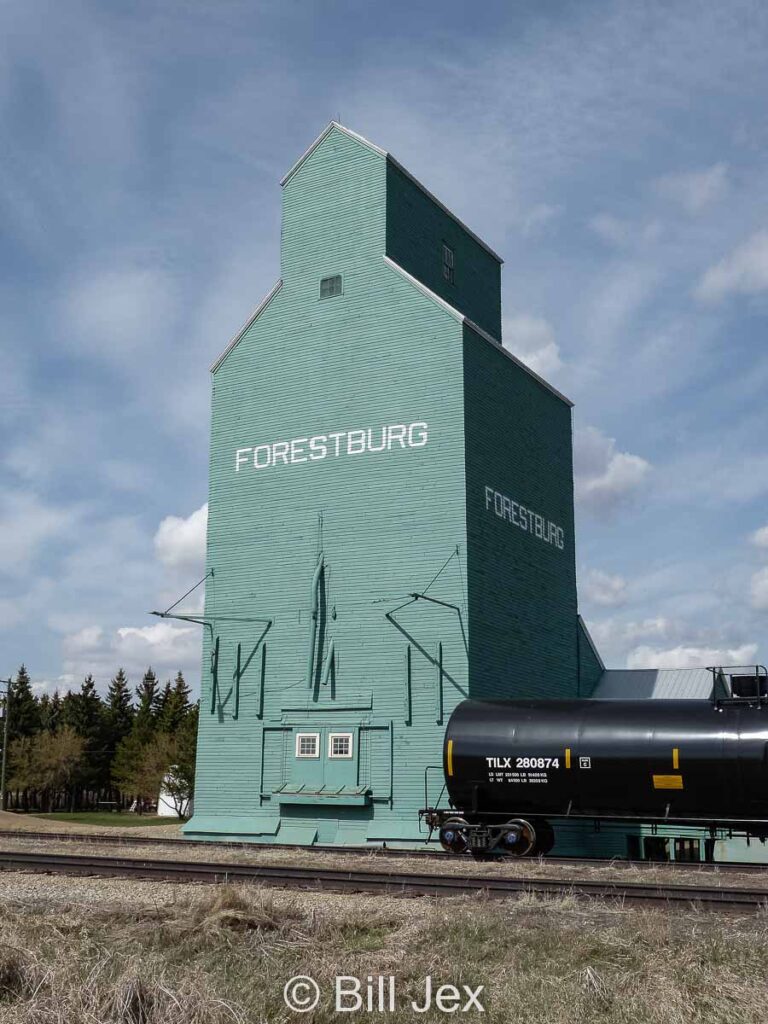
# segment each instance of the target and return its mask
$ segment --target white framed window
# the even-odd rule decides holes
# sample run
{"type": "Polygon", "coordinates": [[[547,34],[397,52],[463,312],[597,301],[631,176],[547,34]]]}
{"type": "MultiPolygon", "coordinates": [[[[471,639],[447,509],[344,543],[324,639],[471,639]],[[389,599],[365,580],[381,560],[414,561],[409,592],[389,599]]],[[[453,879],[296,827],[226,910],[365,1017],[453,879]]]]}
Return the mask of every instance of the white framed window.
{"type": "Polygon", "coordinates": [[[444,243],[442,249],[442,256],[443,278],[449,283],[453,284],[455,281],[455,258],[454,251],[444,243]]]}
{"type": "Polygon", "coordinates": [[[332,759],[351,759],[353,755],[353,738],[351,733],[330,733],[329,738],[328,757],[332,759]]]}
{"type": "Polygon", "coordinates": [[[303,733],[296,733],[295,744],[295,754],[296,758],[318,758],[320,754],[320,740],[319,733],[303,733]]]}

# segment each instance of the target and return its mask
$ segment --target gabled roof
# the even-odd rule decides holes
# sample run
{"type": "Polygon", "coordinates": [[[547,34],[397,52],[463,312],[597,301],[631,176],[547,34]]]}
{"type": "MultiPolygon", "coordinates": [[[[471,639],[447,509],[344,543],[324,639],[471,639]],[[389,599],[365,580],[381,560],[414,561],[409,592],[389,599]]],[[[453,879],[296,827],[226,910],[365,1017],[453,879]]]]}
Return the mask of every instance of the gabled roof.
{"type": "MultiPolygon", "coordinates": [[[[537,373],[503,346],[500,340],[494,337],[461,312],[431,290],[421,281],[409,273],[387,255],[382,258],[388,266],[445,311],[456,321],[467,327],[484,340],[489,343],[508,359],[514,363],[545,388],[571,408],[574,403],[537,373]]],[[[596,658],[602,663],[598,653],[595,649],[596,658]]]]}
{"type": "Polygon", "coordinates": [[[385,158],[388,156],[387,152],[351,130],[332,120],[302,155],[298,159],[280,181],[280,185],[284,186],[333,130],[335,129],[377,154],[385,158]]]}
{"type": "Polygon", "coordinates": [[[331,121],[309,147],[292,166],[279,183],[284,186],[332,131],[337,130],[369,150],[386,159],[414,184],[436,205],[453,220],[476,242],[501,264],[503,259],[450,210],[393,156],[364,137],[335,121],[331,121]]]}
{"type": "Polygon", "coordinates": [[[258,305],[245,323],[233,337],[223,351],[210,366],[210,372],[214,373],[230,353],[238,344],[248,330],[266,308],[282,287],[283,282],[280,278],[267,295],[258,305]]]}

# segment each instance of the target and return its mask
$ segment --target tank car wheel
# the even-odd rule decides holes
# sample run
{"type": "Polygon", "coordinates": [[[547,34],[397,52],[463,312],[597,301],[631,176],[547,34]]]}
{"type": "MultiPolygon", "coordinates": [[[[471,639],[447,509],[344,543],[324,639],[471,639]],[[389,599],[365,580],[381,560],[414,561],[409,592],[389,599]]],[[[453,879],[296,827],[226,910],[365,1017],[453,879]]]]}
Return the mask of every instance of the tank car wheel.
{"type": "Polygon", "coordinates": [[[469,848],[469,825],[467,821],[460,817],[445,819],[439,831],[439,842],[445,851],[454,854],[464,854],[469,848]]]}
{"type": "Polygon", "coordinates": [[[536,838],[534,846],[531,852],[532,856],[545,856],[550,853],[555,844],[555,832],[551,825],[544,820],[535,822],[536,838]]]}
{"type": "Polygon", "coordinates": [[[533,851],[537,840],[537,833],[533,824],[525,819],[513,819],[502,826],[495,850],[517,857],[527,856],[533,851]]]}

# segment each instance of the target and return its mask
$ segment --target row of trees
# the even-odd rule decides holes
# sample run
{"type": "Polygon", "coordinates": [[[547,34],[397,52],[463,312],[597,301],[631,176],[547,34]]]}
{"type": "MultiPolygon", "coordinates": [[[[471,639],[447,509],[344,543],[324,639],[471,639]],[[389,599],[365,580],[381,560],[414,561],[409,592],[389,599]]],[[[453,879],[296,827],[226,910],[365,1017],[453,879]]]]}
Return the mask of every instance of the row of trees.
{"type": "Polygon", "coordinates": [[[24,664],[8,687],[8,758],[5,806],[23,810],[92,809],[103,803],[129,804],[136,800],[139,806],[156,801],[162,784],[180,815],[184,812],[194,789],[194,769],[199,705],[190,701],[190,691],[181,673],[161,687],[153,670],[149,667],[133,694],[122,667],[111,681],[105,699],[98,694],[92,675],[86,677],[79,690],[36,697],[24,664]]]}

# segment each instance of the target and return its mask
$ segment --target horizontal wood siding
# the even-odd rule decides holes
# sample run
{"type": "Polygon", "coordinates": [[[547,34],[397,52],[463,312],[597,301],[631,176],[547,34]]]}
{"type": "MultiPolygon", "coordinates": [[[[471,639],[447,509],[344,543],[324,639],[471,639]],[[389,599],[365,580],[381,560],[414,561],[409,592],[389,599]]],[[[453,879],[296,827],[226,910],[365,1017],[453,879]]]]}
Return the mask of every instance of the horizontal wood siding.
{"type": "Polygon", "coordinates": [[[387,212],[386,239],[387,255],[438,295],[472,320],[497,339],[501,339],[501,267],[498,261],[485,249],[454,219],[437,205],[409,178],[390,161],[387,166],[387,212]],[[447,244],[455,253],[455,280],[452,285],[442,276],[442,243],[447,244]]]}
{"type": "Polygon", "coordinates": [[[577,695],[577,618],[575,573],[571,412],[567,405],[494,346],[465,327],[465,394],[467,506],[471,648],[471,691],[477,698],[564,697],[577,695]],[[492,503],[487,507],[486,486],[562,527],[563,550],[510,522],[510,512],[499,518],[492,503]]]}
{"type": "Polygon", "coordinates": [[[205,640],[205,667],[210,665],[211,644],[219,641],[218,698],[212,714],[212,672],[203,675],[196,811],[207,833],[242,832],[242,816],[250,815],[254,833],[277,813],[284,827],[318,826],[318,841],[332,841],[338,829],[375,827],[384,834],[417,836],[425,765],[440,763],[444,723],[451,708],[467,693],[467,654],[458,613],[422,600],[395,612],[396,625],[384,616],[437,577],[428,593],[463,610],[466,632],[463,376],[462,325],[385,262],[385,160],[338,132],[331,132],[284,188],[283,287],[214,374],[207,567],[215,573],[206,593],[206,614],[214,620],[205,640]],[[235,471],[236,449],[339,431],[426,422],[428,444],[258,469],[246,465],[235,471]],[[307,788],[369,786],[372,804],[362,807],[281,804],[274,792],[283,783],[307,788]],[[308,680],[313,575],[321,550],[324,564],[315,674],[308,680]],[[354,756],[349,763],[327,760],[327,735],[333,730],[354,733],[354,756]],[[296,761],[293,742],[296,730],[321,732],[321,758],[296,761]],[[343,295],[320,300],[319,279],[328,274],[342,274],[343,295]],[[241,650],[238,713],[234,718],[238,643],[241,650]],[[248,616],[273,622],[262,642],[263,623],[235,621],[248,616]],[[442,643],[444,674],[441,687],[437,668],[442,643]],[[408,698],[407,650],[411,647],[410,702],[408,698]]]}

